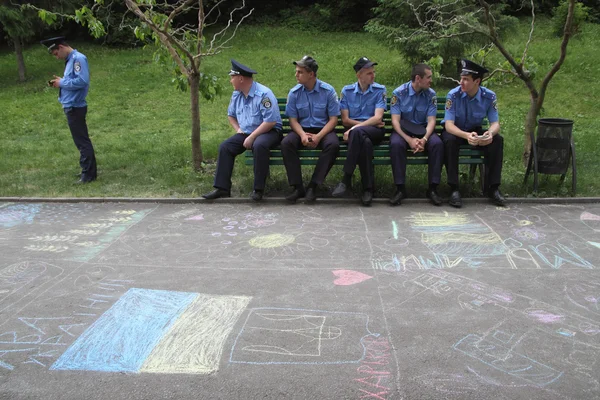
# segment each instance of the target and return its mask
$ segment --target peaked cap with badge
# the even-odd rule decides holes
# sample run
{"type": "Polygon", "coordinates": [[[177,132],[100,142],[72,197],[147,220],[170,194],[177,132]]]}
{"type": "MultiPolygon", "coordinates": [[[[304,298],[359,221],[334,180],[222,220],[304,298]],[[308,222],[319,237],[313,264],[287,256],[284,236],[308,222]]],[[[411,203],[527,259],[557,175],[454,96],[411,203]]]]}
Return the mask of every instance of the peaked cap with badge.
{"type": "Polygon", "coordinates": [[[233,59],[231,59],[231,63],[232,65],[231,69],[229,73],[230,76],[239,75],[247,77],[252,77],[253,75],[259,73],[249,67],[246,66],[233,59]]]}
{"type": "Polygon", "coordinates": [[[66,40],[64,36],[60,36],[56,37],[50,38],[40,41],[40,45],[41,44],[47,47],[48,52],[50,53],[55,49],[61,44],[65,44],[66,40]]]}
{"type": "Polygon", "coordinates": [[[360,70],[364,68],[369,68],[379,64],[375,62],[373,62],[366,57],[360,57],[353,67],[355,71],[355,72],[359,72],[360,70]]]}
{"type": "Polygon", "coordinates": [[[471,75],[475,78],[482,78],[484,74],[490,72],[485,68],[474,62],[466,59],[462,59],[459,63],[459,70],[461,76],[467,75],[471,75]]]}

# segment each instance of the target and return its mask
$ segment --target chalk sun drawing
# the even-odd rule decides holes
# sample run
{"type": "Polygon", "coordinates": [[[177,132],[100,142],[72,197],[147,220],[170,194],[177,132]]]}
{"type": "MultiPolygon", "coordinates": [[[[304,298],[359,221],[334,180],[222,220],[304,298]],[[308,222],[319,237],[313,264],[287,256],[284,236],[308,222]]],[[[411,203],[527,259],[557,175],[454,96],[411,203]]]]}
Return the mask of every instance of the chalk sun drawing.
{"type": "Polygon", "coordinates": [[[258,236],[253,238],[248,242],[251,246],[264,249],[271,248],[282,247],[290,244],[295,241],[295,236],[291,235],[281,234],[271,234],[269,235],[258,236]]]}

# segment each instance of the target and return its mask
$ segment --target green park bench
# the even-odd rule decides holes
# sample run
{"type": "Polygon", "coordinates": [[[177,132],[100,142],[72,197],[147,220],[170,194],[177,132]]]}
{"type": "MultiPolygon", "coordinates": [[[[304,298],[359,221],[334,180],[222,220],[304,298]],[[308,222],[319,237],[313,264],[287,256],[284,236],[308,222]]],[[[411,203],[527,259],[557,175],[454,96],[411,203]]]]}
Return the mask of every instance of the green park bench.
{"type": "MultiPolygon", "coordinates": [[[[478,168],[479,170],[479,179],[482,192],[484,188],[484,176],[485,172],[484,163],[484,155],[483,151],[464,144],[460,149],[459,156],[459,164],[466,164],[470,166],[469,171],[469,182],[473,182],[478,168]]],[[[389,140],[389,136],[393,131],[391,122],[390,105],[391,98],[387,98],[388,110],[384,114],[386,137],[382,144],[374,146],[374,154],[373,165],[391,165],[389,140]]],[[[301,149],[299,152],[301,165],[316,165],[321,150],[317,149],[301,149]]],[[[440,135],[442,131],[441,122],[444,116],[446,98],[437,96],[437,111],[435,132],[440,135]]],[[[426,165],[428,162],[428,156],[425,152],[414,153],[407,150],[407,165],[426,165]]],[[[285,135],[291,132],[289,119],[285,113],[286,98],[278,98],[277,101],[283,123],[283,133],[285,135]]],[[[271,150],[270,159],[270,165],[284,165],[281,149],[277,147],[271,150]]],[[[334,165],[343,165],[347,154],[347,145],[344,143],[340,145],[340,150],[334,165]]],[[[338,124],[335,129],[336,134],[341,138],[346,130],[342,125],[340,116],[338,120],[338,124]]],[[[245,165],[253,165],[253,153],[250,149],[245,152],[245,165]]]]}

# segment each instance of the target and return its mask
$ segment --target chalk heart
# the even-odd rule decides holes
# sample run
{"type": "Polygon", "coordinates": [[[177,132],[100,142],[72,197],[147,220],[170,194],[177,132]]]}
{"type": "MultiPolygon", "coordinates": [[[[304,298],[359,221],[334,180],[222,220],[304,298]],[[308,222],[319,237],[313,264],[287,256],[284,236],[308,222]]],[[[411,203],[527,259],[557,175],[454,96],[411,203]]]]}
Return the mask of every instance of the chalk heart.
{"type": "Polygon", "coordinates": [[[357,284],[372,278],[373,277],[360,272],[351,270],[332,270],[333,274],[337,277],[333,283],[336,285],[345,286],[357,284]]]}

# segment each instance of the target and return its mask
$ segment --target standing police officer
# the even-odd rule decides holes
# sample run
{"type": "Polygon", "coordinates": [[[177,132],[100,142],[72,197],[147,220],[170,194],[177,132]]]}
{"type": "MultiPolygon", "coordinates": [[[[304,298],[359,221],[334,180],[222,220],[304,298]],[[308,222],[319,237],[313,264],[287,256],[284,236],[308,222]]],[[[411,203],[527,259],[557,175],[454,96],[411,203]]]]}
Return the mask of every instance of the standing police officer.
{"type": "Polygon", "coordinates": [[[220,144],[214,183],[214,190],[202,196],[210,200],[230,196],[231,180],[234,165],[235,157],[248,149],[252,149],[254,156],[254,185],[251,199],[259,202],[262,198],[266,180],[269,170],[270,149],[277,145],[281,140],[282,121],[278,110],[276,97],[269,88],[253,80],[253,74],[258,73],[243,64],[231,59],[232,68],[229,74],[231,77],[230,81],[234,89],[228,109],[228,119],[236,134],[232,136],[220,144]]]}
{"type": "Polygon", "coordinates": [[[503,158],[503,137],[499,134],[500,128],[496,94],[487,88],[480,86],[483,75],[489,71],[481,66],[471,61],[463,59],[461,62],[460,85],[448,93],[447,97],[442,138],[445,148],[447,179],[452,191],[449,204],[458,208],[462,207],[462,201],[459,190],[458,169],[459,146],[465,144],[481,147],[485,154],[486,181],[484,185],[491,202],[499,206],[504,206],[507,202],[499,190],[503,158]],[[490,124],[488,130],[483,131],[482,126],[485,116],[490,124]]]}
{"type": "Polygon", "coordinates": [[[397,205],[406,197],[405,184],[407,157],[406,153],[408,148],[415,153],[427,150],[428,154],[428,181],[429,185],[426,195],[434,205],[440,205],[443,201],[437,193],[437,187],[440,183],[443,158],[443,143],[434,130],[436,122],[437,102],[436,92],[430,88],[432,79],[432,70],[427,64],[415,64],[411,73],[411,81],[404,84],[394,90],[391,105],[392,123],[394,130],[390,137],[390,152],[394,182],[397,186],[396,192],[390,199],[390,204],[397,205]]]}
{"type": "Polygon", "coordinates": [[[289,201],[294,202],[303,196],[308,203],[316,200],[316,188],[322,183],[334,163],[339,150],[339,140],[334,131],[340,112],[337,96],[334,88],[330,85],[317,79],[318,64],[311,56],[304,56],[301,60],[292,62],[297,68],[295,74],[298,84],[291,89],[288,95],[286,107],[286,114],[289,118],[292,131],[283,140],[281,144],[282,155],[288,178],[289,183],[295,189],[285,198],[289,201]],[[318,148],[323,149],[319,157],[312,177],[305,191],[302,180],[301,167],[298,151],[301,146],[305,148],[318,148]]]}
{"type": "Polygon", "coordinates": [[[58,99],[63,108],[73,140],[80,153],[80,164],[81,170],[80,179],[75,183],[87,183],[97,179],[97,167],[94,149],[88,133],[86,121],[87,108],[86,97],[89,89],[90,75],[86,56],[69,46],[63,37],[55,37],[40,42],[48,47],[48,51],[58,59],[65,60],[65,70],[62,78],[55,75],[48,83],[52,87],[59,88],[59,95],[58,99]]]}
{"type": "Polygon", "coordinates": [[[373,198],[374,176],[374,170],[372,162],[373,156],[373,144],[377,145],[383,140],[385,132],[384,128],[383,115],[387,107],[387,100],[386,87],[374,82],[375,78],[374,66],[378,64],[371,61],[366,57],[362,57],[355,63],[354,68],[357,78],[357,82],[346,86],[342,89],[340,103],[342,122],[347,131],[343,134],[343,139],[348,142],[347,157],[343,167],[344,175],[342,182],[338,183],[332,194],[335,197],[342,196],[350,186],[355,167],[359,165],[361,176],[363,193],[361,199],[363,205],[367,206],[371,204],[373,198]]]}

